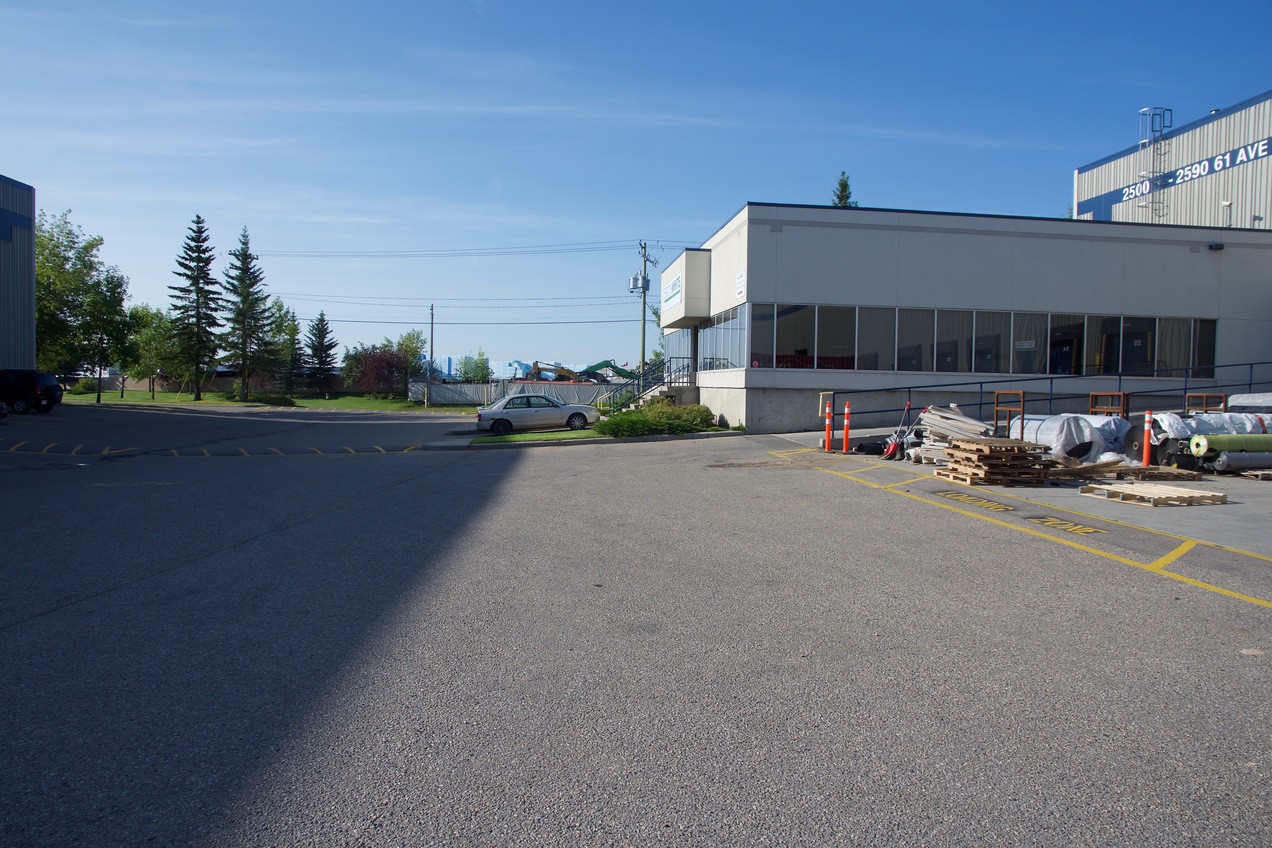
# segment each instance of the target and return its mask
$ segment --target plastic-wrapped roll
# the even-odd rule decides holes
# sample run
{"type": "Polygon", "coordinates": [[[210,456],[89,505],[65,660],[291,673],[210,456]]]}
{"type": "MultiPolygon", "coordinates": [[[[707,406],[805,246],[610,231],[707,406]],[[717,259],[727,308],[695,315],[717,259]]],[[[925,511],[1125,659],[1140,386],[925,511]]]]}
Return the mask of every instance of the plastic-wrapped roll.
{"type": "Polygon", "coordinates": [[[1225,451],[1218,454],[1214,464],[1216,470],[1221,471],[1252,469],[1272,469],[1272,452],[1229,452],[1225,451]]]}
{"type": "Polygon", "coordinates": [[[1194,435],[1190,441],[1190,450],[1195,457],[1212,456],[1221,452],[1272,452],[1272,434],[1210,434],[1208,435],[1194,435]]]}

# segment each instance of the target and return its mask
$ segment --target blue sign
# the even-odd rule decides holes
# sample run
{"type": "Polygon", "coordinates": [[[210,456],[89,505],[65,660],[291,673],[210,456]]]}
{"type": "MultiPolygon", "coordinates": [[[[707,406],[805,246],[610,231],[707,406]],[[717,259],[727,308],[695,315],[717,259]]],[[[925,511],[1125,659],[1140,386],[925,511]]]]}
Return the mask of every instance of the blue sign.
{"type": "Polygon", "coordinates": [[[1133,184],[1116,189],[1080,202],[1077,210],[1079,218],[1091,213],[1094,220],[1111,221],[1113,208],[1120,203],[1139,200],[1155,192],[1196,180],[1244,164],[1266,158],[1272,153],[1272,137],[1257,141],[1162,174],[1154,178],[1145,178],[1133,184]]]}

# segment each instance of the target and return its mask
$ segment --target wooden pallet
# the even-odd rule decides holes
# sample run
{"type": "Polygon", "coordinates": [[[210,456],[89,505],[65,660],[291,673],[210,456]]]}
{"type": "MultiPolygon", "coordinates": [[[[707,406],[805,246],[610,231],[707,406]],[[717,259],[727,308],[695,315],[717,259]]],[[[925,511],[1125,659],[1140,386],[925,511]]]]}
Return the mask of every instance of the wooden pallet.
{"type": "Polygon", "coordinates": [[[1209,504],[1223,504],[1227,502],[1226,494],[1151,483],[1106,483],[1083,486],[1079,489],[1081,494],[1100,498],[1156,507],[1165,505],[1182,506],[1209,504]]]}
{"type": "Polygon", "coordinates": [[[1033,469],[1031,473],[1015,473],[1007,474],[997,473],[983,468],[969,469],[964,466],[949,466],[933,470],[934,475],[940,478],[969,485],[1000,485],[1004,486],[1025,485],[1037,486],[1046,482],[1045,471],[1033,469]]]}
{"type": "Polygon", "coordinates": [[[1264,481],[1268,480],[1272,480],[1272,470],[1254,469],[1248,469],[1240,472],[1240,476],[1251,479],[1264,481]]]}
{"type": "Polygon", "coordinates": [[[1047,455],[1047,446],[1008,438],[985,438],[969,439],[955,438],[945,450],[948,467],[934,472],[942,478],[967,484],[1008,485],[1040,485],[1046,482],[1048,469],[1055,462],[1047,455]]]}

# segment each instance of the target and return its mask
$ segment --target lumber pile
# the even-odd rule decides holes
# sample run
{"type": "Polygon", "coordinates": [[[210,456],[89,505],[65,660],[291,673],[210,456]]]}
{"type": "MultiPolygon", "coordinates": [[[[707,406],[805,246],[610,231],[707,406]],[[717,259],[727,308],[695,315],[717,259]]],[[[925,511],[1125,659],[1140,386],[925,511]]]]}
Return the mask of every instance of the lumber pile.
{"type": "Polygon", "coordinates": [[[1081,494],[1096,497],[1149,506],[1186,506],[1202,504],[1223,504],[1227,502],[1226,494],[1159,484],[1158,483],[1111,483],[1083,486],[1078,490],[1081,494]]]}
{"type": "Polygon", "coordinates": [[[916,420],[916,425],[924,430],[924,440],[912,459],[925,464],[945,464],[948,459],[946,451],[956,439],[981,439],[995,436],[993,426],[962,414],[957,405],[951,404],[948,408],[926,407],[916,420]]]}
{"type": "Polygon", "coordinates": [[[1203,475],[1199,472],[1166,466],[1135,466],[1127,464],[1124,459],[1115,459],[1094,463],[1084,464],[1070,457],[1060,456],[1057,467],[1049,469],[1049,477],[1053,479],[1072,479],[1114,477],[1118,479],[1131,478],[1142,480],[1201,480],[1203,475]]]}
{"type": "Polygon", "coordinates": [[[996,438],[953,438],[945,451],[948,467],[936,469],[934,473],[939,478],[967,484],[1006,485],[1039,485],[1046,482],[1049,471],[1056,463],[1049,455],[1049,446],[1014,439],[996,438]]]}

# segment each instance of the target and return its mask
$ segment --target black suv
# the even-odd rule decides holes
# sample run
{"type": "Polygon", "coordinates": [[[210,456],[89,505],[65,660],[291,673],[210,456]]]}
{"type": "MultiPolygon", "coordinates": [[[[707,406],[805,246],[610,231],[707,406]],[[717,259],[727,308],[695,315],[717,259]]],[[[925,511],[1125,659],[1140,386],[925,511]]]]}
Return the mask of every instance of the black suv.
{"type": "Polygon", "coordinates": [[[6,404],[11,411],[20,414],[29,413],[32,409],[46,413],[52,410],[53,406],[62,401],[63,390],[56,376],[50,373],[24,369],[2,369],[0,373],[0,401],[6,404]]]}

